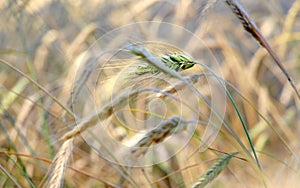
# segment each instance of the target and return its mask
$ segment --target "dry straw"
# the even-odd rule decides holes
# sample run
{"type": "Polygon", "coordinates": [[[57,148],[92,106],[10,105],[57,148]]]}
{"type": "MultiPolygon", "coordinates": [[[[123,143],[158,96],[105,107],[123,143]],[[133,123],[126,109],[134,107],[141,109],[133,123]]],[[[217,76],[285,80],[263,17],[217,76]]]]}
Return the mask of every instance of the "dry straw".
{"type": "Polygon", "coordinates": [[[224,155],[219,158],[218,159],[205,173],[205,174],[201,176],[197,182],[191,187],[193,188],[201,188],[205,187],[208,183],[214,180],[221,172],[229,163],[232,157],[238,153],[239,152],[232,152],[227,155],[224,155]]]}

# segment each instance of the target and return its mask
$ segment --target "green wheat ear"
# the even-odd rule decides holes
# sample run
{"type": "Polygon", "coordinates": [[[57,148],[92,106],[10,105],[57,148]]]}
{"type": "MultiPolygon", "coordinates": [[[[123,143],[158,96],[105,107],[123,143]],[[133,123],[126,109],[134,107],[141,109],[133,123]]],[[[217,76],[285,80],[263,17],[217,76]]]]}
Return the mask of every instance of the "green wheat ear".
{"type": "Polygon", "coordinates": [[[205,173],[205,174],[201,176],[197,182],[191,187],[193,188],[201,188],[205,187],[208,183],[215,179],[220,173],[229,163],[232,157],[238,153],[239,152],[232,152],[227,155],[224,155],[219,158],[218,159],[205,173]]]}
{"type": "MultiPolygon", "coordinates": [[[[196,64],[191,58],[183,54],[175,52],[176,53],[169,54],[165,54],[161,57],[161,61],[170,68],[178,72],[183,70],[188,69],[192,67],[196,64]]],[[[148,64],[145,66],[138,66],[135,74],[140,75],[142,75],[148,73],[154,74],[159,72],[159,70],[155,67],[152,65],[148,64]]]]}

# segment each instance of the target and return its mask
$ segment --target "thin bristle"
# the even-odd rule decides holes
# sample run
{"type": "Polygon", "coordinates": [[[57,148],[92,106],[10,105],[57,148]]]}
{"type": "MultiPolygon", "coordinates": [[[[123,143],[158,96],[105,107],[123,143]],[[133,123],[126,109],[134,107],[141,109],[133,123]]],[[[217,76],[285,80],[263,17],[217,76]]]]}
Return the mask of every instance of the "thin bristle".
{"type": "Polygon", "coordinates": [[[232,157],[238,153],[239,152],[232,152],[227,155],[224,155],[219,158],[218,159],[205,173],[205,174],[201,176],[197,182],[191,187],[193,188],[201,188],[205,187],[208,183],[214,180],[221,172],[229,163],[232,157]]]}

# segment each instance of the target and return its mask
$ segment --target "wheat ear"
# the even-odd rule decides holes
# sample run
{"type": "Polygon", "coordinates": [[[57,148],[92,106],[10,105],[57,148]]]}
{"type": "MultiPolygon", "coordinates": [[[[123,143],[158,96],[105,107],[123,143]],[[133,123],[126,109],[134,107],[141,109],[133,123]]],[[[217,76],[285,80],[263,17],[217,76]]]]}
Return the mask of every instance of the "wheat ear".
{"type": "Polygon", "coordinates": [[[182,76],[179,73],[165,65],[162,61],[154,56],[150,53],[142,46],[141,49],[140,49],[135,46],[131,45],[127,47],[131,52],[133,54],[141,57],[146,59],[149,64],[155,67],[160,71],[167,74],[168,75],[178,79],[185,83],[186,85],[200,97],[202,97],[201,93],[190,83],[182,76]]]}
{"type": "Polygon", "coordinates": [[[106,119],[112,115],[114,111],[116,111],[120,109],[125,105],[126,105],[126,101],[132,98],[134,98],[140,93],[146,90],[147,89],[142,89],[140,90],[135,90],[128,92],[126,92],[116,97],[109,102],[105,104],[104,105],[104,106],[88,117],[84,119],[76,126],[70,131],[63,135],[61,139],[60,140],[64,141],[76,136],[80,133],[86,130],[91,127],[96,125],[99,120],[103,120],[106,119]]]}
{"type": "Polygon", "coordinates": [[[232,157],[238,153],[239,152],[232,152],[227,155],[224,155],[219,158],[218,159],[205,173],[205,174],[201,176],[198,180],[192,187],[193,188],[201,188],[205,187],[208,183],[214,180],[220,173],[229,163],[232,157]]]}
{"type": "Polygon", "coordinates": [[[124,107],[127,103],[127,100],[132,100],[137,97],[138,94],[140,93],[149,91],[154,92],[162,92],[153,88],[146,88],[144,89],[140,89],[127,92],[125,92],[115,97],[109,102],[103,105],[103,107],[98,110],[94,113],[92,114],[88,117],[84,119],[76,126],[70,131],[63,135],[61,139],[59,140],[63,141],[67,140],[76,136],[82,132],[83,132],[89,128],[96,125],[99,120],[104,120],[110,117],[114,112],[115,111],[119,110],[124,107]]]}
{"type": "Polygon", "coordinates": [[[153,144],[157,144],[161,142],[166,138],[172,134],[179,131],[183,130],[184,126],[188,122],[177,116],[174,116],[162,122],[157,126],[145,134],[145,136],[133,146],[130,150],[131,154],[132,154],[136,157],[138,157],[146,153],[149,147],[153,144]]]}
{"type": "Polygon", "coordinates": [[[68,139],[70,140],[66,140],[61,147],[55,157],[52,164],[51,165],[47,174],[45,177],[45,181],[42,182],[40,186],[41,187],[57,188],[62,187],[62,185],[64,177],[65,170],[69,160],[72,153],[73,147],[73,139],[68,139]]]}
{"type": "Polygon", "coordinates": [[[291,77],[288,73],[284,66],[281,62],[279,58],[273,50],[267,41],[263,36],[261,32],[253,20],[247,12],[237,0],[225,0],[225,3],[230,7],[232,11],[238,18],[241,22],[245,30],[251,34],[268,52],[271,56],[272,58],[284,74],[290,83],[292,87],[295,91],[298,97],[299,100],[300,98],[300,94],[297,88],[296,87],[294,82],[291,77]]]}

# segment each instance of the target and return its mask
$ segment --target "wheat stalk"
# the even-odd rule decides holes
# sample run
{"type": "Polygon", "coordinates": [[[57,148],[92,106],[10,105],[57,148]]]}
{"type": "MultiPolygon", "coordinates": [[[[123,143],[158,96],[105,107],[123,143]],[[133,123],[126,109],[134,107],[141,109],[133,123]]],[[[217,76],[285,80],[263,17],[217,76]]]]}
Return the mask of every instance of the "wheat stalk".
{"type": "Polygon", "coordinates": [[[224,155],[219,158],[218,159],[205,173],[205,174],[201,176],[198,180],[192,187],[193,188],[201,188],[205,187],[208,183],[215,179],[220,173],[229,163],[232,157],[238,153],[239,152],[232,152],[227,155],[224,155]]]}

